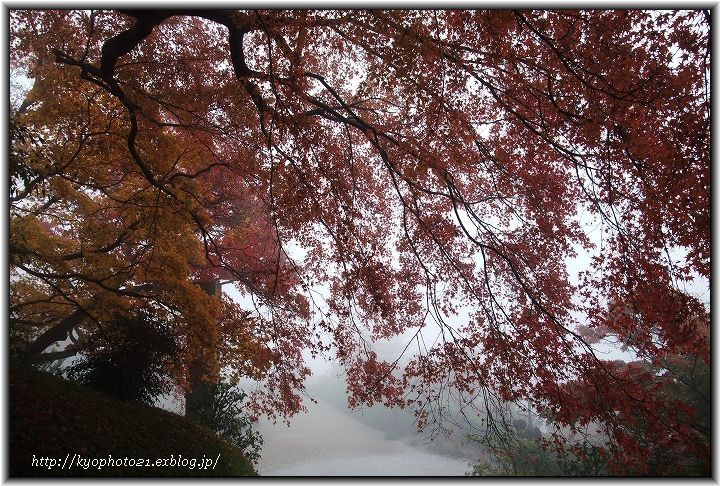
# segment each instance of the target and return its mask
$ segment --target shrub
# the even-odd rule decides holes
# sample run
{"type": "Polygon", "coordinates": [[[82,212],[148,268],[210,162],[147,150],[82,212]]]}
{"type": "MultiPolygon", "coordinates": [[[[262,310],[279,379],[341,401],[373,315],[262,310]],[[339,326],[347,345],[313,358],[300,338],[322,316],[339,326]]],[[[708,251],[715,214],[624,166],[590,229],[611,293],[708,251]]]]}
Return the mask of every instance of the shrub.
{"type": "Polygon", "coordinates": [[[157,318],[148,311],[142,311],[129,316],[119,316],[93,334],[89,339],[88,345],[92,350],[84,355],[66,371],[68,378],[83,385],[127,401],[134,401],[152,404],[156,397],[170,390],[171,384],[167,378],[167,367],[175,365],[179,351],[174,337],[167,323],[157,318]]]}
{"type": "Polygon", "coordinates": [[[228,383],[221,382],[211,386],[210,391],[211,396],[207,406],[196,411],[193,417],[195,421],[209,428],[227,440],[233,445],[243,450],[247,458],[256,463],[260,456],[263,440],[259,432],[252,429],[251,419],[243,410],[243,402],[247,396],[243,390],[239,389],[228,383]]]}

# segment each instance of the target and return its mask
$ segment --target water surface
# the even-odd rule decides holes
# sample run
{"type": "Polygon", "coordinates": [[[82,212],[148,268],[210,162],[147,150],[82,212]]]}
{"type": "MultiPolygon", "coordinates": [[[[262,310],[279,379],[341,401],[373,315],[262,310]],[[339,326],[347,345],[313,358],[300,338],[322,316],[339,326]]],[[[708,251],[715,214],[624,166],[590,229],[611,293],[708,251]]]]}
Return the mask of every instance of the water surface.
{"type": "Polygon", "coordinates": [[[308,405],[308,413],[293,417],[291,428],[281,423],[261,422],[258,427],[265,440],[258,468],[259,474],[267,476],[463,476],[470,468],[467,460],[437,454],[414,447],[400,440],[387,440],[381,431],[370,428],[325,402],[308,405]]]}

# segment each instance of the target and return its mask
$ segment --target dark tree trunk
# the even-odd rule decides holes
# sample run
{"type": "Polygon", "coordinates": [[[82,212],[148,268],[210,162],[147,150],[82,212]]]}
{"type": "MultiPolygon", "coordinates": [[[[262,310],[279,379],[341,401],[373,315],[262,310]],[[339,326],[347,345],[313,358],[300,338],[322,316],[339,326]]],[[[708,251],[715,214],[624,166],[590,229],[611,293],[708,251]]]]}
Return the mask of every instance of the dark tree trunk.
{"type": "MultiPolygon", "coordinates": [[[[213,389],[219,381],[219,374],[211,368],[214,361],[216,350],[211,347],[211,349],[207,349],[203,357],[194,360],[188,364],[188,389],[185,394],[185,416],[191,418],[200,418],[207,414],[211,409],[213,389]]],[[[219,299],[221,293],[221,284],[217,281],[202,281],[196,283],[209,295],[219,299]]]]}
{"type": "Polygon", "coordinates": [[[33,361],[37,359],[43,351],[56,342],[66,339],[71,331],[88,316],[83,309],[78,309],[60,322],[43,333],[28,347],[25,353],[25,358],[33,361]]]}

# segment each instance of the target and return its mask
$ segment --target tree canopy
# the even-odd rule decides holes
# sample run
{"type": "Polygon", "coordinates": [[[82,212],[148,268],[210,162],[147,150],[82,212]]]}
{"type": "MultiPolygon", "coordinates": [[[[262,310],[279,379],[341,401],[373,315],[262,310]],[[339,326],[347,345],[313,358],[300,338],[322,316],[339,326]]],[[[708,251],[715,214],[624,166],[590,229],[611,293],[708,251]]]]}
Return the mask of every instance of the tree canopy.
{"type": "MultiPolygon", "coordinates": [[[[24,72],[34,83],[10,118],[10,323],[15,351],[37,361],[84,350],[91,334],[119,315],[144,309],[170,323],[186,359],[265,381],[252,397],[257,412],[291,414],[300,410],[307,353],[334,356],[346,369],[350,405],[382,403],[416,409],[421,424],[447,421],[447,403],[460,403],[462,413],[480,412],[491,432],[502,427],[501,403],[523,399],[551,414],[560,426],[600,425],[618,470],[643,470],[643,441],[707,451],[708,439],[692,424],[692,409],[667,392],[669,358],[709,362],[709,308],[685,288],[693,278],[710,278],[710,177],[709,12],[620,10],[511,11],[507,10],[144,10],[16,10],[10,12],[10,71],[24,72]],[[639,364],[619,364],[599,352],[598,342],[609,337],[626,344],[639,364]],[[205,293],[206,283],[232,282],[255,308],[205,293]],[[406,345],[399,357],[379,356],[373,344],[399,335],[406,345]],[[62,351],[48,351],[49,346],[70,336],[74,342],[62,351]],[[641,423],[630,435],[622,422],[631,416],[641,423]],[[577,273],[573,259],[584,254],[588,263],[577,273]]],[[[188,369],[175,371],[178,382],[187,380],[188,369]]]]}

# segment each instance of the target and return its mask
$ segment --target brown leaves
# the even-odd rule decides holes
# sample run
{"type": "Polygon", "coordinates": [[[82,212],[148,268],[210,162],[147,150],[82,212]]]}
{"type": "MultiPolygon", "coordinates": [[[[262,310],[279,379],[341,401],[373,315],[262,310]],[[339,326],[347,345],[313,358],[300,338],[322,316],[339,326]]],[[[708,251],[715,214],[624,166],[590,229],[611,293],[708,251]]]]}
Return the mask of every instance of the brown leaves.
{"type": "MultiPolygon", "coordinates": [[[[19,11],[11,15],[14,65],[28,64],[37,82],[20,120],[45,138],[41,158],[27,165],[42,172],[47,194],[18,190],[12,209],[11,258],[35,273],[21,278],[15,297],[33,318],[29,281],[42,280],[48,314],[57,315],[57,301],[73,306],[95,294],[114,295],[126,306],[145,304],[165,307],[178,318],[180,335],[224,348],[222,364],[267,382],[257,409],[299,410],[304,350],[325,350],[318,333],[331,333],[336,352],[348,368],[353,399],[400,404],[405,388],[417,386],[416,405],[439,399],[435,387],[467,393],[480,388],[505,398],[547,403],[566,414],[558,389],[570,379],[645,387],[647,377],[636,370],[599,365],[591,342],[613,334],[648,363],[672,353],[707,355],[704,306],[681,289],[695,275],[710,275],[708,33],[700,12],[588,11],[176,11],[134,13],[19,11]],[[249,316],[227,303],[221,308],[203,296],[194,279],[233,279],[257,298],[266,313],[249,316]],[[401,335],[417,341],[403,382],[401,366],[373,354],[372,341],[401,335]],[[592,254],[582,282],[571,281],[568,263],[580,247],[592,254]],[[127,289],[148,284],[153,291],[129,296],[127,289]],[[593,219],[602,235],[591,234],[584,218],[593,219]],[[633,310],[616,316],[608,302],[633,310]],[[315,301],[314,284],[330,294],[315,301]]],[[[586,402],[585,417],[602,417],[600,396],[586,402]]],[[[631,394],[617,393],[611,400],[627,408],[631,394]]]]}

